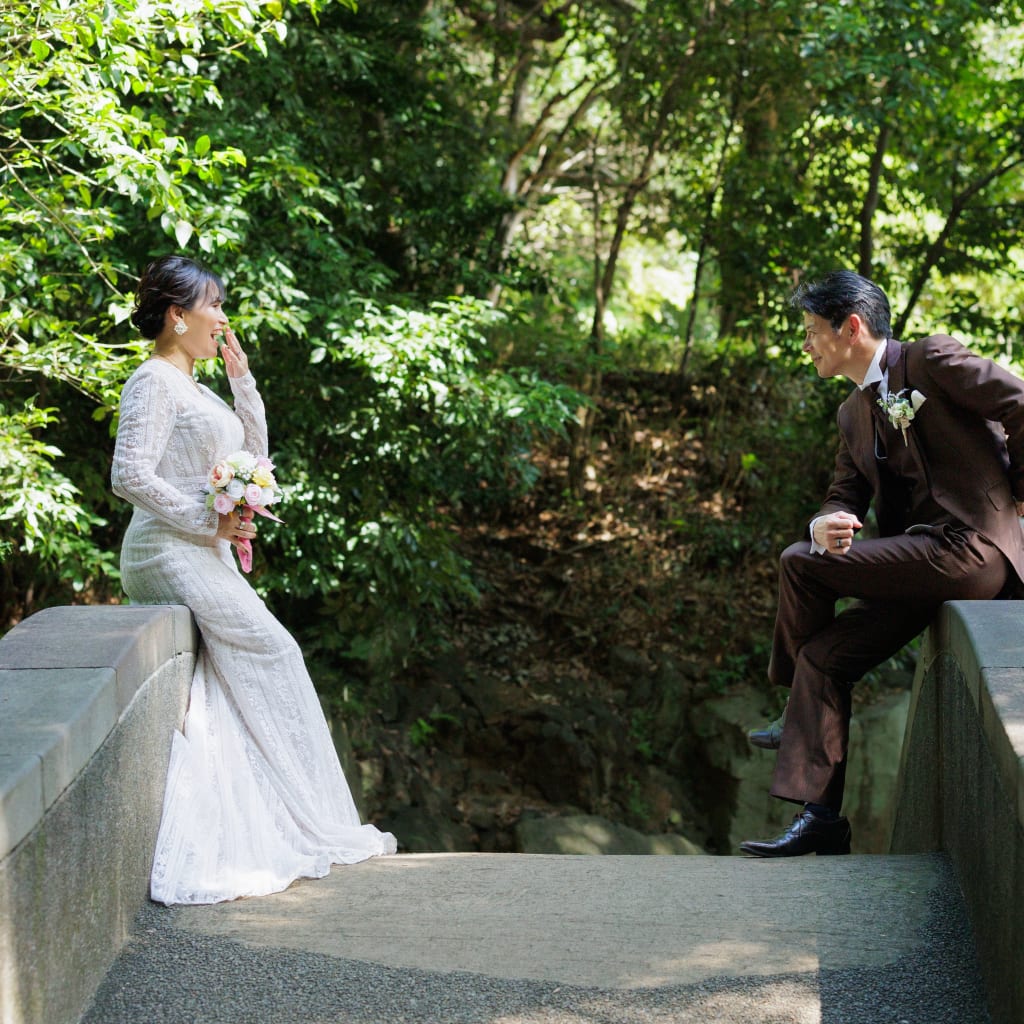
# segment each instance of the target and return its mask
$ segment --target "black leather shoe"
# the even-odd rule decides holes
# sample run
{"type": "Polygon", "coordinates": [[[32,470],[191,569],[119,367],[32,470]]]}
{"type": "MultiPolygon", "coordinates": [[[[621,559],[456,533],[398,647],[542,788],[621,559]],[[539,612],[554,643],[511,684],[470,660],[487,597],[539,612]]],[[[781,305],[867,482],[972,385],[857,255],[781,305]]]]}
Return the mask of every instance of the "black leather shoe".
{"type": "Polygon", "coordinates": [[[814,853],[818,855],[842,855],[850,853],[852,833],[848,819],[842,817],[832,820],[817,817],[810,811],[806,809],[795,816],[789,829],[778,838],[771,841],[745,841],[739,845],[742,851],[756,857],[767,858],[798,856],[814,853]]]}
{"type": "Polygon", "coordinates": [[[785,711],[780,717],[763,728],[749,731],[747,737],[751,745],[764,749],[775,750],[779,748],[785,720],[785,711]]]}

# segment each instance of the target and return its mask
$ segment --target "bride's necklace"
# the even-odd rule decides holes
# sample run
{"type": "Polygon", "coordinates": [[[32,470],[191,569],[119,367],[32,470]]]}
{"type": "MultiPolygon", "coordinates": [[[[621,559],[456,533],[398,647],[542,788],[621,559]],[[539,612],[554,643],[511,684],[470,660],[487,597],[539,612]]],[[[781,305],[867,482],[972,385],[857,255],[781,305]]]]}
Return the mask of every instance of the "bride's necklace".
{"type": "Polygon", "coordinates": [[[191,382],[197,391],[201,394],[202,390],[199,384],[193,376],[185,371],[172,360],[164,355],[158,353],[154,353],[153,358],[160,359],[168,363],[191,382]]]}

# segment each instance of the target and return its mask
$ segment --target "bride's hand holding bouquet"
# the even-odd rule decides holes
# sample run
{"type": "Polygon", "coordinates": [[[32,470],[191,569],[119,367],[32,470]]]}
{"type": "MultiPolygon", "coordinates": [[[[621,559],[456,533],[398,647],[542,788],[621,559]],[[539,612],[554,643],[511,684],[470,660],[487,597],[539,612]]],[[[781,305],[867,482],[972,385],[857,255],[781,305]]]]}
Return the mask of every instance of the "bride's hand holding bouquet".
{"type": "Polygon", "coordinates": [[[251,572],[252,560],[252,541],[257,531],[253,519],[257,514],[278,522],[283,522],[268,510],[268,506],[280,500],[281,493],[273,472],[274,466],[270,459],[256,456],[243,450],[232,453],[216,463],[208,474],[206,506],[217,511],[223,518],[217,534],[229,540],[236,546],[242,571],[251,572]]]}

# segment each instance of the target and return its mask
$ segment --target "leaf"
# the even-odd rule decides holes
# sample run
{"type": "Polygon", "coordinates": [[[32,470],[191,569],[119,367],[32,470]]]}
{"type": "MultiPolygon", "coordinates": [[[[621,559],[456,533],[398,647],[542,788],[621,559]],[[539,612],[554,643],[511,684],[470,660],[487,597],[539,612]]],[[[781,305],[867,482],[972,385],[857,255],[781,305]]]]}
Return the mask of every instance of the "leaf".
{"type": "Polygon", "coordinates": [[[52,51],[48,43],[40,39],[36,38],[32,40],[30,47],[33,55],[37,60],[42,61],[46,59],[52,51]]]}
{"type": "Polygon", "coordinates": [[[184,248],[192,236],[194,230],[193,225],[188,222],[180,219],[176,224],[174,230],[175,237],[180,247],[184,248]]]}
{"type": "Polygon", "coordinates": [[[209,135],[204,134],[197,139],[194,147],[196,155],[202,157],[210,150],[211,142],[209,135]]]}

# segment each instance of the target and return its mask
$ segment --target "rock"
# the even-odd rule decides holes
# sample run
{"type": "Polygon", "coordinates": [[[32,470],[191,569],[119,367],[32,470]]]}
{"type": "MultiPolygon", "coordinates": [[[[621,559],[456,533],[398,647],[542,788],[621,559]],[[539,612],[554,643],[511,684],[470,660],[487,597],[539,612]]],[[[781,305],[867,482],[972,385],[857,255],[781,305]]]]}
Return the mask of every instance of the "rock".
{"type": "MultiPolygon", "coordinates": [[[[799,807],[768,795],[776,754],[751,747],[745,737],[747,729],[766,720],[763,693],[739,689],[703,702],[693,712],[693,742],[702,747],[708,788],[729,804],[730,814],[724,826],[707,808],[719,834],[715,846],[724,853],[737,852],[739,842],[748,838],[771,838],[787,826],[799,807]],[[725,787],[715,773],[721,773],[733,782],[725,787]]],[[[844,814],[851,819],[856,853],[887,853],[902,743],[910,697],[909,691],[885,690],[874,704],[855,707],[851,730],[844,814]]]]}
{"type": "Polygon", "coordinates": [[[534,787],[544,799],[552,803],[585,803],[597,789],[594,752],[578,739],[568,721],[558,721],[546,712],[521,717],[510,734],[510,738],[518,753],[516,772],[527,786],[534,787]]]}
{"type": "Polygon", "coordinates": [[[711,845],[720,854],[737,854],[740,841],[753,838],[770,838],[788,824],[797,807],[770,797],[769,788],[775,761],[774,753],[751,748],[746,738],[747,730],[765,720],[765,695],[758,690],[738,687],[729,692],[706,699],[693,707],[688,730],[689,752],[680,757],[690,774],[694,792],[710,795],[703,809],[712,830],[711,845]]]}
{"type": "Polygon", "coordinates": [[[363,765],[356,758],[349,736],[347,727],[341,715],[333,712],[321,698],[321,703],[331,737],[354,801],[361,818],[365,817],[365,795],[367,788],[363,775],[363,765]]]}
{"type": "Polygon", "coordinates": [[[376,822],[380,829],[394,833],[398,841],[400,852],[426,853],[439,852],[468,852],[476,850],[475,835],[469,826],[433,814],[424,808],[408,807],[376,822]]]}
{"type": "Polygon", "coordinates": [[[852,719],[844,811],[850,819],[853,832],[855,852],[888,853],[902,747],[910,701],[910,691],[885,690],[876,702],[856,709],[852,719]]]}
{"type": "Polygon", "coordinates": [[[537,706],[524,713],[509,717],[506,726],[509,771],[529,791],[533,791],[552,804],[592,807],[602,796],[612,780],[623,775],[625,753],[628,740],[625,724],[597,699],[580,699],[571,707],[537,706]]]}
{"type": "Polygon", "coordinates": [[[360,819],[365,820],[369,814],[363,810],[373,802],[375,795],[384,792],[384,766],[379,758],[367,758],[358,761],[359,776],[349,777],[346,771],[346,777],[352,790],[354,800],[360,813],[360,819]],[[356,785],[357,779],[361,781],[360,790],[360,795],[356,797],[356,785]]]}
{"type": "Polygon", "coordinates": [[[452,683],[466,705],[477,714],[482,722],[492,723],[501,720],[502,716],[522,700],[521,692],[508,680],[486,673],[480,673],[470,681],[463,677],[454,679],[452,683]]]}
{"type": "Polygon", "coordinates": [[[655,706],[649,726],[650,740],[658,749],[670,749],[678,737],[687,731],[686,721],[689,711],[694,671],[693,666],[684,664],[659,651],[656,657],[658,664],[654,677],[655,706]]]}
{"type": "Polygon", "coordinates": [[[516,827],[516,838],[520,852],[537,854],[634,855],[697,855],[705,853],[697,845],[680,835],[670,834],[648,835],[592,814],[554,817],[531,816],[522,818],[516,827]]]}
{"type": "Polygon", "coordinates": [[[651,691],[652,675],[652,666],[644,654],[628,646],[619,644],[611,647],[607,652],[606,674],[613,679],[620,679],[627,683],[631,701],[636,704],[645,703],[651,691]]]}
{"type": "Polygon", "coordinates": [[[801,809],[798,805],[774,798],[769,793],[775,762],[775,752],[760,750],[748,746],[748,750],[734,762],[733,769],[736,778],[734,810],[728,829],[727,847],[721,852],[739,855],[739,843],[747,839],[770,839],[780,834],[790,823],[793,817],[801,809]]]}

